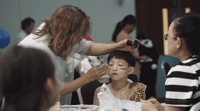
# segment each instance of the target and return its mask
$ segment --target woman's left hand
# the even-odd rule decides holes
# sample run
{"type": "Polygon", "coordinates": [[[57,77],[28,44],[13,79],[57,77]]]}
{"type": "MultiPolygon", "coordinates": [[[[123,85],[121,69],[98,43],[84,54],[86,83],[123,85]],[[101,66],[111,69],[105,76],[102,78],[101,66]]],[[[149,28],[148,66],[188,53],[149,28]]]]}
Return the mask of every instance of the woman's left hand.
{"type": "MultiPolygon", "coordinates": [[[[132,46],[128,46],[127,43],[127,41],[131,39],[125,39],[121,41],[117,43],[116,42],[118,49],[117,50],[129,51],[133,53],[136,53],[137,50],[138,49],[132,46]]],[[[131,41],[133,41],[132,39],[131,41]]]]}
{"type": "MultiPolygon", "coordinates": [[[[165,111],[165,107],[160,104],[157,99],[150,99],[146,101],[153,103],[151,104],[155,104],[154,105],[158,110],[159,111],[165,111]]],[[[174,111],[174,110],[173,109],[173,111],[174,111]]]]}
{"type": "Polygon", "coordinates": [[[158,111],[155,105],[148,101],[142,100],[142,102],[141,111],[158,111]]]}

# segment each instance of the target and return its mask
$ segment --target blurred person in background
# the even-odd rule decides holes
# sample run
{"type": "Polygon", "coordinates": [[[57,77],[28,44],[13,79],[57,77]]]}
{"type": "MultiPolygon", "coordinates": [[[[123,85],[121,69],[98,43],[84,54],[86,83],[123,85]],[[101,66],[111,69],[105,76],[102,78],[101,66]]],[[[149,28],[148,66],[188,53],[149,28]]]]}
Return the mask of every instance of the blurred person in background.
{"type": "Polygon", "coordinates": [[[140,78],[140,82],[146,84],[147,86],[146,93],[146,97],[147,99],[152,98],[156,98],[156,89],[157,73],[157,67],[159,56],[159,55],[153,43],[150,39],[145,37],[144,35],[140,34],[139,33],[136,37],[136,39],[140,40],[140,45],[138,49],[139,53],[139,55],[142,59],[142,57],[150,58],[145,60],[140,60],[140,65],[141,65],[140,69],[141,71],[140,78]]]}
{"type": "Polygon", "coordinates": [[[26,18],[25,19],[21,21],[21,30],[22,28],[21,33],[20,31],[17,35],[18,43],[22,40],[28,35],[32,32],[30,31],[33,31],[35,23],[35,22],[32,18],[28,17],[26,18]]]}

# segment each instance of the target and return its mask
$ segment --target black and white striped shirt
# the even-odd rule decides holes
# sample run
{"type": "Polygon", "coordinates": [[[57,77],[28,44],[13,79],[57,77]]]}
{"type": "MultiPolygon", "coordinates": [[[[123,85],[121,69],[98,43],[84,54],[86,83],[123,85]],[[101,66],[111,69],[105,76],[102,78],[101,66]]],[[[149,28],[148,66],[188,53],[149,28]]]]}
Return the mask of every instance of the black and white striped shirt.
{"type": "Polygon", "coordinates": [[[188,107],[187,110],[193,105],[198,102],[200,102],[200,57],[196,55],[194,55],[183,61],[171,68],[169,72],[168,73],[167,78],[165,83],[166,93],[166,97],[165,101],[166,105],[170,106],[181,107],[188,107]]]}

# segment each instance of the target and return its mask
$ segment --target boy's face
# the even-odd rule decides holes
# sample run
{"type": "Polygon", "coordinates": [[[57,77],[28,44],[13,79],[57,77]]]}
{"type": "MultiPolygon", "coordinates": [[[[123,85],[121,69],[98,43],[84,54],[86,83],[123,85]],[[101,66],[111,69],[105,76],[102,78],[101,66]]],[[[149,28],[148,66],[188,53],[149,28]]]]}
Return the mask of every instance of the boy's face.
{"type": "Polygon", "coordinates": [[[128,75],[130,72],[131,68],[135,68],[133,67],[129,67],[128,62],[126,62],[126,61],[122,59],[118,59],[114,57],[109,61],[108,68],[108,73],[110,76],[112,80],[116,80],[127,79],[128,75]]]}

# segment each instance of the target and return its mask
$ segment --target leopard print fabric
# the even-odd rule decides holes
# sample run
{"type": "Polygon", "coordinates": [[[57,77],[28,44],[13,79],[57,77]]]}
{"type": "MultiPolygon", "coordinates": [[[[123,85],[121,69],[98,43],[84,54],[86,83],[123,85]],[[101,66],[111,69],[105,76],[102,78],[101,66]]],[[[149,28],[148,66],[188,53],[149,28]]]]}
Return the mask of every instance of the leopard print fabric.
{"type": "Polygon", "coordinates": [[[128,85],[121,89],[115,96],[115,97],[120,99],[123,100],[131,100],[137,102],[139,102],[143,97],[145,93],[146,87],[147,86],[141,83],[128,83],[128,85]]]}

